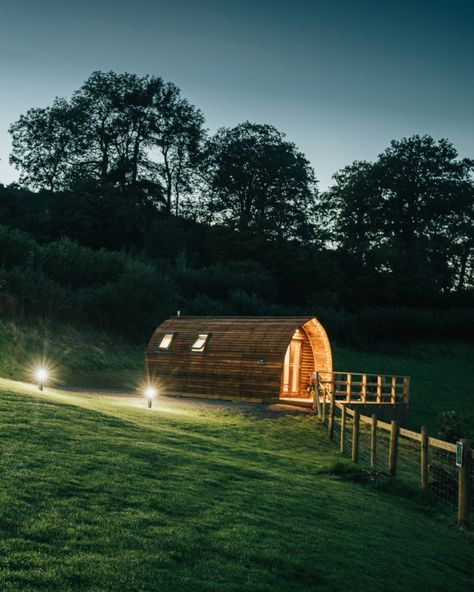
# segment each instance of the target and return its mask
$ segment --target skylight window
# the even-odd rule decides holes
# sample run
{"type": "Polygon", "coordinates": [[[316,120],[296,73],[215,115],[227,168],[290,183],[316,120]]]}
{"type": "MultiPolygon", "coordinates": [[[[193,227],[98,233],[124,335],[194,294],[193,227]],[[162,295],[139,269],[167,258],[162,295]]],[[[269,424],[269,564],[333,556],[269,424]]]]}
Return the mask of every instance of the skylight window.
{"type": "Polygon", "coordinates": [[[174,333],[168,333],[163,336],[160,343],[158,347],[158,350],[164,351],[169,350],[170,347],[172,343],[174,337],[174,333]]]}
{"type": "Polygon", "coordinates": [[[198,336],[191,349],[194,352],[204,352],[208,339],[210,335],[209,333],[200,333],[202,334],[198,334],[198,336]]]}

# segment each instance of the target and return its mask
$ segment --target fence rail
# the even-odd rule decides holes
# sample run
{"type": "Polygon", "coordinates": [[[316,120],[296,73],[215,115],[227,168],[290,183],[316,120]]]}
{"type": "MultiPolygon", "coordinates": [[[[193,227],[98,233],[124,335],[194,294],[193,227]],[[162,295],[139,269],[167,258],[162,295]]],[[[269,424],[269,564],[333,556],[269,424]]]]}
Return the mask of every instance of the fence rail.
{"type": "Polygon", "coordinates": [[[356,404],[354,408],[349,407],[347,401],[337,400],[337,390],[326,392],[322,397],[314,395],[314,406],[318,411],[318,417],[327,426],[329,438],[338,443],[340,453],[349,456],[353,462],[374,470],[383,472],[402,481],[430,492],[443,504],[450,509],[457,511],[457,524],[462,527],[469,527],[471,514],[474,510],[474,451],[469,440],[461,440],[459,450],[457,445],[429,436],[426,429],[422,427],[420,433],[399,426],[398,421],[392,419],[390,423],[378,420],[375,413],[370,417],[360,413],[356,404]]]}
{"type": "Polygon", "coordinates": [[[334,395],[336,401],[354,404],[392,404],[403,403],[407,405],[409,401],[410,377],[395,375],[382,375],[363,373],[339,372],[316,373],[316,390],[321,396],[329,399],[334,395]]]}

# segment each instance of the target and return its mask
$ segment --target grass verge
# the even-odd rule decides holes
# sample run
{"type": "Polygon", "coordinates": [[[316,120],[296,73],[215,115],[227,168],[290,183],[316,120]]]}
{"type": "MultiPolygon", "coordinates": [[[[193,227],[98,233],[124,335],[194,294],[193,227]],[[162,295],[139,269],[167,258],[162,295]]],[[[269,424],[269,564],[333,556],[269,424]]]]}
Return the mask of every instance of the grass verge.
{"type": "Polygon", "coordinates": [[[474,588],[473,535],[459,532],[442,517],[429,516],[416,501],[366,487],[323,470],[339,459],[322,426],[311,417],[286,417],[264,419],[158,404],[149,411],[141,399],[90,396],[58,391],[41,393],[25,385],[0,380],[0,434],[1,470],[0,509],[0,589],[6,592],[57,591],[131,592],[146,591],[330,591],[403,591],[430,590],[462,592],[474,588]]]}

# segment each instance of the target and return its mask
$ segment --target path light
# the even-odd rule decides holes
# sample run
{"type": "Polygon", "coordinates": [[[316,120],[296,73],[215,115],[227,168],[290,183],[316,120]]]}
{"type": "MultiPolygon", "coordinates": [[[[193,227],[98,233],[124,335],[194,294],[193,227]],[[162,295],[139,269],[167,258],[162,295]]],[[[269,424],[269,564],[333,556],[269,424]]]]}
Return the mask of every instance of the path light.
{"type": "Polygon", "coordinates": [[[145,390],[144,394],[148,401],[148,408],[151,408],[153,399],[156,397],[156,389],[152,387],[147,387],[145,390]]]}
{"type": "Polygon", "coordinates": [[[43,368],[38,368],[35,373],[36,378],[38,383],[39,390],[42,391],[45,383],[48,378],[48,374],[46,370],[43,368]]]}

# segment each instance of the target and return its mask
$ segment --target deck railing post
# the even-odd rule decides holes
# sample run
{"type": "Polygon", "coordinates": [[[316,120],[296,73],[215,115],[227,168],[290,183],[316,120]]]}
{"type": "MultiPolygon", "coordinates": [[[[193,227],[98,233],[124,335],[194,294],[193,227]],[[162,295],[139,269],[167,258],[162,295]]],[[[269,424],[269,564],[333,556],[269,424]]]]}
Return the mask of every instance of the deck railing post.
{"type": "Polygon", "coordinates": [[[388,465],[388,471],[392,476],[396,475],[397,462],[398,444],[399,428],[397,420],[392,420],[391,424],[390,439],[390,443],[388,465]]]}
{"type": "Polygon", "coordinates": [[[459,443],[461,444],[463,448],[462,452],[461,465],[458,469],[458,506],[457,521],[459,527],[468,528],[470,524],[470,510],[469,489],[471,453],[470,440],[466,439],[461,439],[459,443]]]}
{"type": "Polygon", "coordinates": [[[353,417],[353,427],[352,450],[352,462],[357,463],[359,456],[359,443],[360,421],[360,416],[359,411],[355,410],[353,417]]]}
{"type": "Polygon", "coordinates": [[[404,377],[403,380],[403,401],[407,406],[409,403],[409,398],[410,378],[408,377],[404,377]]]}
{"type": "Polygon", "coordinates": [[[323,424],[325,423],[326,419],[326,391],[324,387],[322,389],[322,420],[323,424]]]}
{"type": "Polygon", "coordinates": [[[363,374],[362,376],[361,395],[362,401],[365,405],[367,398],[367,374],[363,374]]]}
{"type": "Polygon", "coordinates": [[[334,428],[335,411],[334,390],[330,395],[329,421],[328,422],[328,435],[329,439],[333,440],[334,428]]]}
{"type": "Polygon", "coordinates": [[[429,452],[429,443],[427,429],[424,425],[421,428],[420,459],[420,485],[423,490],[428,490],[428,474],[429,452]]]}
{"type": "Polygon", "coordinates": [[[317,410],[318,418],[321,419],[322,417],[320,398],[319,387],[319,377],[318,372],[313,372],[314,381],[313,404],[313,410],[317,410]]]}
{"type": "Polygon", "coordinates": [[[370,462],[370,467],[373,468],[376,466],[376,457],[377,435],[377,418],[375,414],[372,415],[371,430],[371,439],[370,462]]]}
{"type": "Polygon", "coordinates": [[[344,452],[345,444],[345,440],[346,418],[346,406],[344,405],[342,406],[341,415],[341,425],[340,446],[340,451],[343,455],[344,452]]]}
{"type": "Polygon", "coordinates": [[[396,377],[394,376],[392,376],[391,383],[391,404],[395,404],[396,402],[396,377]]]}
{"type": "Polygon", "coordinates": [[[349,373],[347,373],[346,376],[346,403],[350,403],[351,401],[351,391],[352,375],[349,373]]]}
{"type": "Polygon", "coordinates": [[[377,377],[376,384],[376,402],[379,404],[381,404],[382,390],[382,376],[378,375],[377,377]]]}

